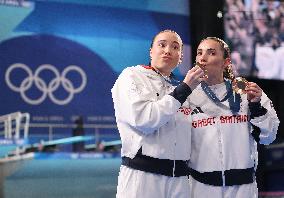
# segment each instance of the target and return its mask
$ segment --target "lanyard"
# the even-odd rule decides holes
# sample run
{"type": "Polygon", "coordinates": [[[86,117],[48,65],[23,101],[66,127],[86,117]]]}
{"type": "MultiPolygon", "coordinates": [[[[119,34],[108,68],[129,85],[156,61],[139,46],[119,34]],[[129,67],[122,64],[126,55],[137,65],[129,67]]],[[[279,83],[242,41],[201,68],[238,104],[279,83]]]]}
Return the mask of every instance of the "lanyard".
{"type": "Polygon", "coordinates": [[[229,81],[225,81],[226,89],[227,93],[225,97],[221,100],[220,100],[210,88],[206,82],[202,81],[201,84],[201,86],[203,90],[206,94],[217,106],[222,107],[228,108],[227,106],[222,103],[223,102],[227,100],[228,100],[229,104],[229,107],[232,112],[233,113],[237,113],[240,109],[240,103],[241,97],[240,99],[240,94],[235,93],[235,95],[233,92],[231,83],[229,81]]]}
{"type": "Polygon", "coordinates": [[[176,86],[180,84],[180,81],[174,78],[172,72],[170,76],[171,77],[167,77],[163,75],[157,70],[156,70],[152,67],[150,68],[154,71],[164,79],[165,81],[174,86],[176,86]]]}

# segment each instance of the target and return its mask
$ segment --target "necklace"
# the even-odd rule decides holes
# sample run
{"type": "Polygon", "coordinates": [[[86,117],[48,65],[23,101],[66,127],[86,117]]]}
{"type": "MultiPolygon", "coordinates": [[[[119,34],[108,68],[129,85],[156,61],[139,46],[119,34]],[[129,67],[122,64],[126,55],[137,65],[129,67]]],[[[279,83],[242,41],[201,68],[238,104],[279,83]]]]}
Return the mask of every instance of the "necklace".
{"type": "Polygon", "coordinates": [[[164,79],[165,81],[174,86],[176,86],[180,84],[180,81],[174,78],[174,75],[171,73],[169,77],[167,76],[162,75],[160,72],[151,66],[150,66],[153,71],[154,71],[164,79]]]}
{"type": "Polygon", "coordinates": [[[221,100],[220,100],[210,88],[206,82],[202,81],[201,84],[201,86],[203,90],[206,94],[217,106],[222,107],[228,108],[227,106],[222,103],[223,102],[227,100],[228,100],[229,104],[229,107],[232,112],[233,113],[237,113],[240,109],[240,94],[234,94],[233,92],[231,83],[229,81],[225,81],[226,89],[227,93],[225,97],[221,100]]]}

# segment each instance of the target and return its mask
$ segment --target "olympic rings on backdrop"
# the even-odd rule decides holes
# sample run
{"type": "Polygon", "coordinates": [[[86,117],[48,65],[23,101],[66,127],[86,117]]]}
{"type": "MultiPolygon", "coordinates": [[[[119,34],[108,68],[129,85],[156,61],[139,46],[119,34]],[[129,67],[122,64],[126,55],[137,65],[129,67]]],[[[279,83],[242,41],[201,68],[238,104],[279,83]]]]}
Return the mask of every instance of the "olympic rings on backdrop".
{"type": "Polygon", "coordinates": [[[26,102],[32,105],[36,105],[40,104],[49,96],[52,102],[59,105],[65,105],[69,103],[73,98],[75,94],[81,92],[85,87],[87,83],[87,77],[85,72],[79,67],[75,65],[71,65],[67,67],[63,70],[61,75],[55,66],[48,64],[44,64],[39,66],[33,74],[32,70],[26,65],[21,63],[16,63],[7,68],[5,75],[5,79],[6,83],[10,89],[21,94],[22,99],[26,102]],[[14,85],[11,81],[11,73],[16,69],[21,69],[29,75],[24,79],[22,81],[19,86],[14,85]],[[72,82],[65,76],[72,71],[77,72],[81,77],[82,81],[79,87],[75,88],[72,82]],[[36,99],[32,99],[27,96],[25,92],[31,88],[33,84],[39,89],[42,93],[40,97],[36,99]],[[61,100],[56,98],[53,93],[53,92],[57,90],[60,85],[68,92],[68,96],[64,99],[61,100]],[[54,78],[47,84],[40,76],[41,72],[46,70],[50,71],[54,74],[54,78]]]}

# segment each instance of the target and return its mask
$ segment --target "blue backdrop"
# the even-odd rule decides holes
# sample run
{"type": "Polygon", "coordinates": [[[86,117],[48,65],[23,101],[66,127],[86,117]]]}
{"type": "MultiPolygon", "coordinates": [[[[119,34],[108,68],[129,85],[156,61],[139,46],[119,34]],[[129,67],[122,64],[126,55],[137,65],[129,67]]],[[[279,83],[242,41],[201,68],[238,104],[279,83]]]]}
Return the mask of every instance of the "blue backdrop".
{"type": "Polygon", "coordinates": [[[0,103],[0,114],[5,114],[16,111],[30,112],[32,123],[73,123],[76,116],[83,116],[84,123],[95,124],[115,124],[114,112],[110,90],[120,72],[127,66],[149,63],[149,49],[152,38],[156,33],[164,29],[173,29],[180,34],[184,42],[184,62],[175,73],[182,76],[190,66],[189,4],[187,0],[139,0],[135,1],[129,0],[107,0],[103,1],[95,0],[59,0],[39,1],[8,1],[0,4],[0,88],[1,92],[0,103]]]}

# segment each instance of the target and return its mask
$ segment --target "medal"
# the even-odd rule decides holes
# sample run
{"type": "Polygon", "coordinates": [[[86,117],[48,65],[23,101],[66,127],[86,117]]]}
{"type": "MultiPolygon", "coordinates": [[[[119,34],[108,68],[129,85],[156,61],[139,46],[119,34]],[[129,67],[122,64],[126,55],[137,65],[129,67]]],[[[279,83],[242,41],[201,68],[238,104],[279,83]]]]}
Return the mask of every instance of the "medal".
{"type": "Polygon", "coordinates": [[[244,94],[246,93],[245,89],[248,85],[248,81],[245,78],[241,77],[236,77],[238,78],[234,78],[232,81],[232,86],[234,91],[239,94],[244,94]]]}
{"type": "Polygon", "coordinates": [[[197,62],[195,65],[201,68],[204,72],[204,74],[202,78],[208,78],[208,72],[205,66],[197,62]]]}
{"type": "Polygon", "coordinates": [[[235,77],[232,66],[232,64],[231,64],[227,67],[227,71],[229,75],[229,78],[232,82],[232,87],[235,93],[236,92],[238,94],[244,94],[246,93],[245,89],[248,85],[248,81],[245,78],[241,77],[235,77]]]}

